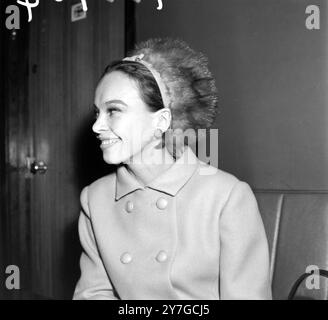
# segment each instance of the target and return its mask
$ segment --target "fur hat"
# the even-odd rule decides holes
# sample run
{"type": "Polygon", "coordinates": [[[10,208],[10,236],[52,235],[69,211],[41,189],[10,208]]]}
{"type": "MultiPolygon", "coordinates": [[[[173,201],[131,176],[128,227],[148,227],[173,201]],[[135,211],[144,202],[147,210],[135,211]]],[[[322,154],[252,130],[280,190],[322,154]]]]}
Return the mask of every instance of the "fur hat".
{"type": "MultiPolygon", "coordinates": [[[[181,133],[188,129],[206,129],[210,127],[214,121],[217,113],[217,90],[214,79],[208,68],[208,61],[205,55],[193,50],[182,40],[167,38],[156,38],[147,40],[136,45],[135,49],[129,54],[133,56],[138,55],[143,55],[143,59],[153,67],[159,74],[166,88],[166,93],[169,98],[169,105],[172,115],[172,129],[177,132],[179,128],[181,133]]],[[[177,146],[184,143],[183,138],[179,138],[175,132],[175,137],[177,146]]]]}

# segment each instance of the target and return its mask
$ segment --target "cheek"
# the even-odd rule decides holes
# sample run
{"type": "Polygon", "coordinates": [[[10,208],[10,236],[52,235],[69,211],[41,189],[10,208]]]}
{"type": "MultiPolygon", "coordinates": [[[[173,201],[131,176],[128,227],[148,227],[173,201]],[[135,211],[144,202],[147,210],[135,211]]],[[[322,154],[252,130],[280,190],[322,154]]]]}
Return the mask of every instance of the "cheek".
{"type": "Polygon", "coordinates": [[[125,139],[131,141],[144,141],[149,140],[152,134],[152,120],[148,117],[128,117],[121,119],[113,126],[113,130],[124,140],[125,139]]]}
{"type": "Polygon", "coordinates": [[[122,139],[124,140],[127,136],[128,137],[131,130],[132,127],[133,129],[133,123],[132,119],[128,116],[118,116],[120,117],[115,117],[111,122],[111,130],[122,139]]]}

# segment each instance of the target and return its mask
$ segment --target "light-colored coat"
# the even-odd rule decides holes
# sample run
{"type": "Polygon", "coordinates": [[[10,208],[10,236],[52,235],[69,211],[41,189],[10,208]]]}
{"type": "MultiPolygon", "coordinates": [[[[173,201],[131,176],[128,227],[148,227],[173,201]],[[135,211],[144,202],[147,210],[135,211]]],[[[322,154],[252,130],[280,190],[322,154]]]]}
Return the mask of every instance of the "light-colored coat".
{"type": "Polygon", "coordinates": [[[249,186],[231,175],[209,166],[197,159],[191,149],[187,147],[185,153],[188,165],[183,156],[167,171],[145,187],[139,184],[123,165],[114,173],[98,180],[83,190],[81,194],[82,210],[79,221],[79,233],[83,251],[80,262],[81,276],[74,293],[74,299],[257,299],[271,299],[271,290],[269,276],[269,257],[266,235],[255,198],[249,186]]]}

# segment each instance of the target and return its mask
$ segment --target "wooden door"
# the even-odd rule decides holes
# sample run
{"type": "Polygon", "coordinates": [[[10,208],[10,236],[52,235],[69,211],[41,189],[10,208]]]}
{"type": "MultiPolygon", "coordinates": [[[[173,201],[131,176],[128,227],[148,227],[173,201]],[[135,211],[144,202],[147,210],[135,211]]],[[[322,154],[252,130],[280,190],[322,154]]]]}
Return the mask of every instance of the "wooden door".
{"type": "MultiPolygon", "coordinates": [[[[27,257],[28,251],[25,246],[28,242],[26,229],[29,204],[28,198],[30,181],[24,178],[25,171],[24,167],[25,155],[29,153],[30,145],[28,123],[28,106],[26,102],[28,98],[28,26],[26,22],[22,21],[20,33],[14,33],[5,29],[4,15],[1,15],[1,45],[0,49],[1,55],[1,76],[0,97],[1,101],[0,124],[0,179],[1,183],[0,190],[0,234],[1,238],[0,253],[0,278],[1,282],[0,289],[0,299],[18,297],[20,292],[8,292],[5,286],[5,273],[8,266],[15,265],[20,267],[22,278],[25,274],[27,280],[29,273],[29,263],[22,263],[28,261],[27,257]]],[[[0,10],[3,14],[8,4],[13,4],[6,0],[1,2],[0,10]]]]}
{"type": "MultiPolygon", "coordinates": [[[[105,174],[108,169],[103,163],[98,144],[91,131],[93,119],[93,99],[94,89],[104,67],[113,60],[123,58],[125,51],[125,1],[117,1],[112,4],[105,1],[88,1],[87,19],[71,22],[71,5],[79,1],[68,0],[61,3],[53,1],[41,1],[39,7],[33,9],[33,19],[29,26],[27,68],[26,72],[28,89],[18,111],[11,114],[13,119],[7,130],[16,134],[12,141],[17,141],[17,121],[24,125],[20,130],[20,144],[15,144],[12,157],[19,161],[12,168],[12,172],[7,171],[6,189],[12,196],[7,204],[5,212],[1,212],[1,218],[6,223],[5,246],[7,250],[5,264],[17,264],[21,270],[21,288],[19,298],[71,298],[75,284],[79,276],[79,258],[81,251],[77,230],[77,221],[79,213],[79,195],[83,186],[105,174]],[[45,162],[47,169],[45,174],[30,174],[26,167],[26,159],[45,162]],[[24,109],[24,115],[19,116],[24,109]]],[[[7,152],[11,144],[9,134],[7,152]]]]}

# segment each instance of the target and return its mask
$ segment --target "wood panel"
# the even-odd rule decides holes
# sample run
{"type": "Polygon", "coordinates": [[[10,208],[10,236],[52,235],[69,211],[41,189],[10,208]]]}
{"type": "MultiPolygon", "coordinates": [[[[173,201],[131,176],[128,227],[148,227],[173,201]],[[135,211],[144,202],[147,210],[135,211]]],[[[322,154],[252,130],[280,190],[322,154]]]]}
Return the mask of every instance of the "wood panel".
{"type": "MultiPolygon", "coordinates": [[[[5,199],[5,195],[4,191],[5,187],[5,143],[0,143],[0,283],[4,283],[5,264],[4,243],[4,221],[5,199]]],[[[5,44],[5,31],[4,25],[5,21],[3,15],[0,15],[0,74],[4,75],[5,57],[3,49],[5,44]]],[[[0,108],[0,142],[3,142],[5,139],[5,121],[4,123],[5,115],[4,108],[0,108]]],[[[4,96],[4,82],[2,77],[0,81],[0,105],[3,106],[5,105],[4,96]]],[[[5,294],[5,289],[4,285],[0,285],[0,299],[3,299],[5,294]]],[[[0,9],[3,13],[5,9],[5,3],[3,0],[0,4],[0,9]]]]}
{"type": "MultiPolygon", "coordinates": [[[[93,119],[93,100],[94,90],[103,69],[113,60],[123,58],[125,51],[125,1],[117,1],[112,4],[105,1],[88,1],[87,19],[74,22],[70,22],[70,7],[78,1],[71,0],[60,3],[53,1],[42,1],[38,7],[33,10],[33,19],[30,24],[24,23],[15,41],[10,40],[10,34],[5,32],[5,51],[1,46],[1,53],[4,53],[4,75],[6,80],[3,87],[6,125],[3,129],[6,135],[0,139],[5,141],[5,170],[2,170],[1,189],[1,206],[0,219],[1,227],[5,232],[1,234],[6,252],[0,252],[0,268],[13,263],[21,268],[21,290],[17,293],[5,292],[7,298],[14,299],[38,298],[54,299],[71,298],[79,273],[79,259],[81,251],[77,229],[77,221],[80,207],[79,196],[82,187],[108,172],[109,168],[104,164],[99,146],[91,130],[93,119]],[[45,175],[30,175],[26,168],[26,156],[45,161],[49,167],[45,175]]],[[[20,21],[25,22],[25,13],[20,21]]]]}
{"type": "MultiPolygon", "coordinates": [[[[6,298],[18,299],[21,295],[30,285],[30,262],[29,258],[30,240],[29,226],[30,198],[30,180],[25,178],[25,156],[30,153],[31,140],[28,116],[28,36],[29,29],[27,22],[21,21],[21,30],[17,30],[17,35],[13,37],[11,31],[4,29],[2,38],[3,70],[1,73],[2,77],[3,97],[2,109],[4,120],[2,129],[3,134],[1,138],[4,153],[1,158],[2,167],[1,188],[2,204],[0,217],[3,228],[3,242],[4,268],[9,265],[15,265],[20,268],[21,276],[21,291],[5,291],[4,294],[6,298]]],[[[9,1],[3,3],[8,6],[9,1]]]]}
{"type": "Polygon", "coordinates": [[[33,292],[52,298],[64,297],[71,298],[75,284],[79,275],[79,265],[80,247],[77,232],[77,221],[79,210],[79,194],[83,186],[105,173],[109,169],[104,166],[101,155],[91,131],[93,96],[95,87],[103,69],[111,60],[121,58],[124,54],[124,2],[119,1],[113,4],[102,1],[88,2],[87,19],[70,23],[70,5],[77,1],[66,1],[65,4],[42,2],[39,8],[38,17],[31,26],[30,68],[36,72],[31,74],[30,85],[30,102],[31,120],[33,124],[34,148],[34,157],[47,163],[49,169],[45,176],[35,176],[32,188],[32,205],[33,224],[31,232],[34,236],[32,246],[33,292]]]}

